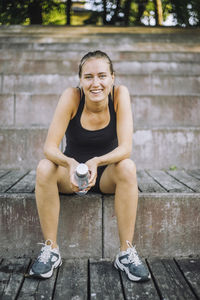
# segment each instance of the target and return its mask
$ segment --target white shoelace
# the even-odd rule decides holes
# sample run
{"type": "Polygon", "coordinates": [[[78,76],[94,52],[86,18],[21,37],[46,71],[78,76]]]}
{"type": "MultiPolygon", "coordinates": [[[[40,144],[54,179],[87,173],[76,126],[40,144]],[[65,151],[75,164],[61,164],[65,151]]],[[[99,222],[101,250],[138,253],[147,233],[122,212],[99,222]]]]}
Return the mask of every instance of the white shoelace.
{"type": "Polygon", "coordinates": [[[129,247],[127,250],[127,251],[129,255],[129,259],[130,263],[134,263],[137,266],[143,263],[141,261],[134,246],[128,241],[126,241],[126,242],[129,247]]]}
{"type": "Polygon", "coordinates": [[[48,240],[44,243],[37,243],[43,245],[44,245],[41,250],[41,253],[38,258],[39,261],[45,264],[47,263],[50,257],[51,252],[52,248],[51,245],[52,247],[52,241],[50,240],[48,240]],[[46,243],[50,242],[50,244],[49,245],[46,243]]]}

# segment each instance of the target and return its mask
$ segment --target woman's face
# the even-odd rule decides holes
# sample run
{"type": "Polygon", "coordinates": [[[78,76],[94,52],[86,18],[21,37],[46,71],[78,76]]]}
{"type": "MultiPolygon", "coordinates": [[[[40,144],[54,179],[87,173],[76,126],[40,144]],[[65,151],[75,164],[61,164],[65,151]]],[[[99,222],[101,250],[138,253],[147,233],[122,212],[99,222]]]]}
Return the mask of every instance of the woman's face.
{"type": "Polygon", "coordinates": [[[114,80],[114,75],[111,75],[109,64],[106,59],[102,58],[92,58],[87,60],[84,64],[82,68],[82,74],[80,80],[81,85],[83,89],[86,99],[96,102],[98,102],[107,99],[108,96],[111,90],[114,80]]]}

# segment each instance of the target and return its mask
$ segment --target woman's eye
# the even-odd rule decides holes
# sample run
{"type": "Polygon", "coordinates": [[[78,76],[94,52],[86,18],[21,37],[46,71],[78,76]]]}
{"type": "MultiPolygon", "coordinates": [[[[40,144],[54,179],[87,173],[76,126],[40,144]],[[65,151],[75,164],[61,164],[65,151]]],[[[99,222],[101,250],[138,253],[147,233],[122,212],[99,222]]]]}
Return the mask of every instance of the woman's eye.
{"type": "Polygon", "coordinates": [[[100,78],[105,78],[106,76],[107,75],[104,74],[100,75],[100,78]]]}

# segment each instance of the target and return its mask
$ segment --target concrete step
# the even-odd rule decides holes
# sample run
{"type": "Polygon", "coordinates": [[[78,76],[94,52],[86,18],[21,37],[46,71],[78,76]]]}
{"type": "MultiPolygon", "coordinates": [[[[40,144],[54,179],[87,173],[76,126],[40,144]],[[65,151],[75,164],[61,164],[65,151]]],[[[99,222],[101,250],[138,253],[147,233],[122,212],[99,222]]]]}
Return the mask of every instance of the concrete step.
{"type": "MultiPolygon", "coordinates": [[[[23,50],[28,51],[60,51],[64,52],[69,51],[83,51],[85,52],[97,50],[97,49],[108,52],[109,51],[136,51],[140,52],[140,51],[153,52],[200,52],[200,48],[198,40],[196,43],[189,40],[189,42],[180,42],[176,41],[168,43],[170,41],[164,41],[162,42],[157,40],[155,43],[149,42],[145,39],[140,38],[138,41],[133,41],[133,38],[131,44],[129,40],[127,41],[121,41],[121,36],[117,36],[118,46],[115,40],[113,44],[110,44],[105,43],[105,39],[101,40],[98,39],[96,43],[91,41],[87,39],[82,43],[76,42],[71,42],[67,39],[59,43],[51,43],[52,41],[47,42],[43,42],[38,43],[37,41],[33,42],[24,42],[20,41],[7,43],[7,38],[4,40],[0,39],[0,49],[4,50],[9,49],[14,49],[17,51],[23,50]]],[[[114,37],[109,37],[109,40],[113,38],[114,37]]]]}
{"type": "MultiPolygon", "coordinates": [[[[170,95],[168,94],[177,95],[195,95],[200,93],[200,76],[173,75],[159,74],[161,75],[153,74],[146,75],[120,75],[116,76],[116,84],[123,84],[127,86],[130,91],[131,95],[170,95]]],[[[78,86],[79,82],[78,75],[67,75],[49,74],[45,74],[19,75],[0,75],[0,93],[10,93],[11,91],[14,93],[20,93],[24,92],[38,94],[61,93],[66,87],[71,86],[78,86]]]]}
{"type": "MultiPolygon", "coordinates": [[[[138,61],[132,61],[124,60],[122,61],[114,61],[114,68],[116,76],[120,75],[157,75],[161,74],[172,75],[187,75],[185,76],[195,75],[200,76],[200,59],[198,64],[198,62],[176,62],[170,61],[166,62],[158,61],[160,62],[150,61],[146,62],[138,61]]],[[[0,60],[0,73],[7,75],[8,74],[18,74],[22,75],[29,74],[51,74],[72,75],[76,75],[78,72],[78,61],[71,61],[67,58],[64,60],[37,60],[33,61],[29,59],[29,60],[0,60]]]]}
{"type": "MultiPolygon", "coordinates": [[[[114,62],[123,60],[124,61],[151,62],[190,62],[195,63],[193,62],[199,63],[200,57],[200,51],[198,52],[192,51],[194,52],[167,52],[163,47],[160,51],[154,52],[144,52],[144,50],[136,51],[116,51],[110,50],[107,52],[108,54],[114,62]]],[[[48,51],[46,50],[42,51],[32,50],[26,51],[25,49],[21,50],[13,49],[9,47],[8,49],[4,50],[0,49],[0,58],[1,62],[9,60],[20,61],[45,61],[62,61],[79,62],[80,58],[85,54],[85,51],[78,50],[70,51],[65,50],[61,51],[48,51]]]]}
{"type": "MultiPolygon", "coordinates": [[[[199,185],[200,181],[200,170],[195,170],[168,172],[158,170],[148,171],[138,171],[139,198],[134,242],[142,256],[175,256],[198,255],[200,239],[199,233],[200,195],[199,185]]],[[[112,258],[118,250],[119,246],[116,217],[114,211],[114,195],[88,194],[83,197],[75,195],[61,195],[61,207],[58,240],[63,258],[88,257],[94,257],[99,258],[103,257],[112,258]]],[[[42,242],[42,238],[33,191],[35,179],[35,172],[24,170],[0,170],[0,252],[2,257],[25,256],[36,255],[38,250],[35,243],[42,242]]]]}
{"type": "MultiPolygon", "coordinates": [[[[169,126],[173,127],[178,126],[200,126],[199,112],[200,110],[200,96],[182,95],[179,96],[171,95],[141,96],[131,95],[132,106],[134,122],[134,127],[135,129],[143,127],[160,127],[169,126]]],[[[19,93],[17,94],[0,94],[0,126],[49,126],[60,95],[58,94],[40,94],[38,95],[26,93],[19,93]]]]}
{"type": "MultiPolygon", "coordinates": [[[[145,169],[162,168],[169,169],[172,165],[181,168],[193,168],[200,167],[200,154],[199,150],[200,138],[200,127],[185,127],[165,128],[161,128],[141,128],[136,129],[133,138],[133,152],[131,156],[135,162],[138,169],[145,169]]],[[[38,162],[43,156],[43,147],[47,132],[47,127],[2,127],[0,130],[0,159],[2,168],[8,168],[25,167],[27,166],[35,168],[38,162]]],[[[61,150],[64,150],[65,146],[65,141],[64,139],[61,145],[61,150]]]]}
{"type": "Polygon", "coordinates": [[[139,39],[144,39],[147,41],[182,41],[190,40],[191,42],[195,42],[199,40],[199,29],[197,28],[162,28],[134,27],[104,27],[95,27],[91,26],[85,27],[78,27],[68,28],[64,26],[63,27],[49,26],[45,28],[41,26],[25,26],[27,27],[19,26],[7,26],[7,28],[1,25],[0,36],[6,43],[6,38],[13,41],[17,41],[18,40],[23,42],[26,41],[44,41],[53,42],[61,40],[69,40],[70,42],[78,39],[82,42],[84,42],[88,39],[94,38],[95,41],[102,37],[110,39],[110,40],[115,39],[119,36],[121,36],[122,40],[126,40],[130,36],[136,40],[139,39]]]}

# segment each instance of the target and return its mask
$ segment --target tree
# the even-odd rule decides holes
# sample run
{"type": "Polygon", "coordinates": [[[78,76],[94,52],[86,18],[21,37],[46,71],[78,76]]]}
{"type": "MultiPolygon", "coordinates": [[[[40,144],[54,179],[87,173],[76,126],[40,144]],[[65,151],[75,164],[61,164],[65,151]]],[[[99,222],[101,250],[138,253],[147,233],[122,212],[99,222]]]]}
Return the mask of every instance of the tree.
{"type": "Polygon", "coordinates": [[[131,4],[132,0],[127,0],[125,1],[124,10],[124,22],[127,27],[130,23],[130,21],[129,17],[130,19],[130,14],[131,4]]]}
{"type": "Polygon", "coordinates": [[[42,24],[43,22],[43,13],[46,13],[50,11],[54,7],[58,7],[59,3],[54,0],[20,0],[16,1],[10,0],[1,0],[0,5],[0,24],[6,24],[4,25],[15,24],[22,24],[27,20],[25,19],[30,19],[30,24],[42,24]]]}
{"type": "Polygon", "coordinates": [[[148,0],[139,0],[137,1],[138,7],[138,11],[136,17],[135,23],[136,25],[140,25],[142,24],[141,19],[146,8],[146,6],[148,2],[148,0]]]}
{"type": "Polygon", "coordinates": [[[67,20],[66,24],[69,25],[71,25],[71,11],[72,1],[71,0],[67,0],[66,3],[66,14],[67,20]]]}
{"type": "Polygon", "coordinates": [[[191,26],[200,26],[200,1],[198,0],[171,0],[172,6],[172,12],[176,20],[178,25],[186,27],[191,26]]]}
{"type": "Polygon", "coordinates": [[[155,14],[156,25],[162,26],[163,24],[163,14],[162,1],[160,0],[154,0],[155,14]]]}
{"type": "Polygon", "coordinates": [[[42,24],[43,21],[42,16],[42,1],[38,0],[33,0],[35,1],[30,1],[27,8],[27,12],[30,19],[30,23],[33,24],[42,24]]]}

